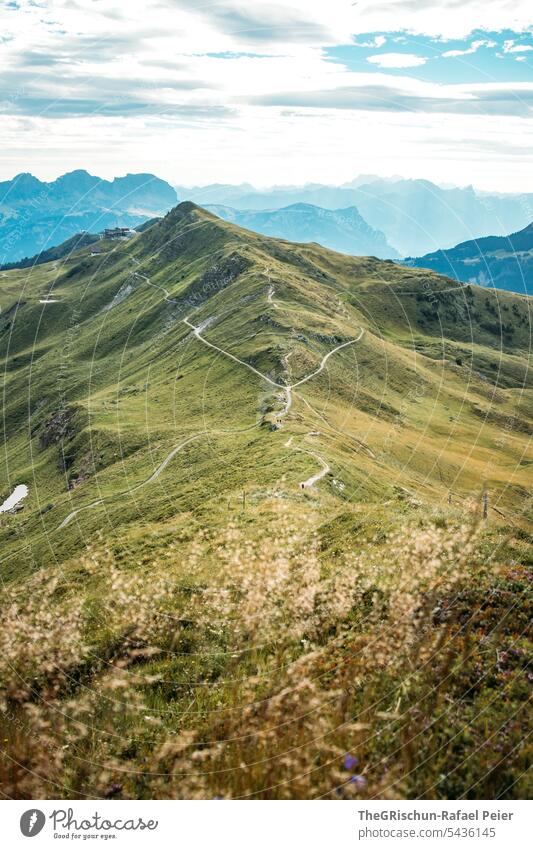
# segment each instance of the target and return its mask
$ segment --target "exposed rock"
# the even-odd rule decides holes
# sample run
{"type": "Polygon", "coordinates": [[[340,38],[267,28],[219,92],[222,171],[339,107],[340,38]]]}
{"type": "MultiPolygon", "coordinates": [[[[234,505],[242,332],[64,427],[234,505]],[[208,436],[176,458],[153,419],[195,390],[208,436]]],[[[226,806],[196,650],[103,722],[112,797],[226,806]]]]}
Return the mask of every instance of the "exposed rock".
{"type": "Polygon", "coordinates": [[[94,474],[97,466],[101,460],[101,456],[95,458],[92,451],[89,451],[82,456],[79,462],[77,471],[74,476],[69,479],[68,488],[71,490],[82,484],[93,474],[94,474]]]}
{"type": "Polygon", "coordinates": [[[43,425],[39,438],[40,445],[44,449],[50,446],[72,438],[76,433],[75,420],[76,408],[65,408],[54,413],[43,425]]]}

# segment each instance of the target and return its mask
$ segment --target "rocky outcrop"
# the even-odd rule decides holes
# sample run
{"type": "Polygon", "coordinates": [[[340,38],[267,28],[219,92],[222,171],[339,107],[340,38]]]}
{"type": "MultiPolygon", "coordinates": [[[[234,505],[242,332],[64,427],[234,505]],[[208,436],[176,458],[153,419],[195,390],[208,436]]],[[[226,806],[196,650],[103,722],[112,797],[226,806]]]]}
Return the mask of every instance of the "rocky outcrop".
{"type": "Polygon", "coordinates": [[[39,441],[41,448],[46,449],[51,445],[55,445],[59,443],[73,438],[77,431],[75,419],[76,419],[77,408],[65,408],[53,413],[51,417],[43,424],[39,437],[39,441]]]}

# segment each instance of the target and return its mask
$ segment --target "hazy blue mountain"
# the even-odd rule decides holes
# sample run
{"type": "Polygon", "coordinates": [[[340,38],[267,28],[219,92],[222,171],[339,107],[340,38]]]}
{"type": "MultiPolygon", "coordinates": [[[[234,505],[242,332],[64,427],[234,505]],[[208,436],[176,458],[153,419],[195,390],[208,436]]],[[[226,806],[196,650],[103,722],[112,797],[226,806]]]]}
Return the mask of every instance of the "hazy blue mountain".
{"type": "Polygon", "coordinates": [[[430,269],[462,281],[524,294],[533,295],[533,222],[527,227],[506,237],[492,236],[464,242],[451,249],[438,251],[424,256],[405,260],[405,264],[430,269]]]}
{"type": "Polygon", "coordinates": [[[205,205],[216,204],[243,210],[272,210],[300,203],[310,204],[332,210],[355,206],[368,224],[384,233],[389,244],[404,256],[420,255],[439,248],[446,248],[475,236],[491,234],[504,235],[524,227],[533,217],[533,195],[478,194],[473,188],[444,188],[426,180],[381,179],[369,177],[365,183],[362,177],[340,187],[312,184],[257,190],[247,185],[235,186],[215,185],[191,188],[179,187],[180,197],[205,205]]]}
{"type": "Polygon", "coordinates": [[[378,222],[388,239],[401,253],[413,255],[439,248],[451,247],[459,242],[476,236],[489,234],[504,235],[524,226],[532,217],[531,199],[516,196],[478,195],[472,187],[444,189],[426,180],[400,180],[393,182],[379,180],[358,187],[358,209],[373,227],[378,222]]]}
{"type": "Polygon", "coordinates": [[[205,207],[211,205],[222,205],[241,210],[271,210],[289,206],[299,203],[306,203],[329,209],[347,208],[356,205],[356,191],[350,188],[309,184],[302,186],[293,186],[273,187],[269,189],[259,190],[247,184],[236,186],[227,186],[220,183],[202,187],[176,187],[179,196],[185,200],[190,200],[205,207]]]}
{"type": "Polygon", "coordinates": [[[296,242],[315,242],[343,253],[363,256],[372,255],[382,259],[400,257],[388,243],[382,232],[370,226],[353,206],[345,209],[330,210],[304,203],[298,203],[279,209],[262,211],[242,210],[220,205],[211,205],[207,208],[220,217],[255,232],[296,242]]]}
{"type": "Polygon", "coordinates": [[[235,185],[216,183],[203,186],[189,187],[177,185],[175,188],[177,194],[180,199],[191,200],[195,198],[194,202],[205,208],[209,205],[218,204],[231,204],[234,198],[238,200],[242,197],[252,194],[256,191],[252,185],[247,183],[243,183],[235,185]]]}
{"type": "Polygon", "coordinates": [[[177,203],[176,191],[167,183],[151,174],[129,174],[111,181],[103,180],[83,170],[77,170],[63,175],[51,183],[43,182],[30,174],[23,173],[8,181],[0,182],[0,263],[14,262],[26,257],[35,255],[68,239],[83,230],[95,232],[114,226],[134,226],[150,217],[166,212],[177,203]]]}
{"type": "Polygon", "coordinates": [[[17,261],[5,264],[0,266],[0,270],[4,270],[28,268],[48,262],[67,258],[74,252],[81,248],[89,246],[99,241],[101,236],[85,232],[76,234],[65,241],[57,245],[47,249],[31,257],[25,257],[17,261]]]}

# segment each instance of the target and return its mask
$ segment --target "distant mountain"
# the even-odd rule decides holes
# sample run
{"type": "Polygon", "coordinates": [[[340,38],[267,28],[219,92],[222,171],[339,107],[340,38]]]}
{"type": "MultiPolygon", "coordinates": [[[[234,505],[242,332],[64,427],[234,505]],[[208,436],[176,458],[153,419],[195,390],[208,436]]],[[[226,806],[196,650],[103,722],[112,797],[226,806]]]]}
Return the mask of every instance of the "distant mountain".
{"type": "Polygon", "coordinates": [[[529,295],[533,295],[533,222],[527,227],[506,237],[491,236],[464,242],[449,250],[441,250],[416,258],[408,258],[404,264],[416,267],[430,269],[462,281],[529,295]]]}
{"type": "Polygon", "coordinates": [[[333,210],[321,208],[311,204],[299,203],[275,210],[259,211],[248,210],[243,211],[225,206],[213,205],[207,207],[221,218],[258,233],[297,242],[315,242],[340,252],[356,256],[374,256],[384,259],[396,259],[399,255],[388,243],[383,233],[368,225],[355,207],[333,210]]]}
{"type": "Polygon", "coordinates": [[[189,187],[177,186],[176,190],[181,198],[192,201],[204,207],[215,204],[248,211],[255,210],[273,210],[301,203],[309,204],[329,209],[347,208],[356,205],[356,192],[353,188],[329,186],[318,184],[307,184],[303,186],[293,186],[273,187],[269,189],[259,190],[248,184],[234,185],[213,184],[207,186],[189,187]]]}
{"type": "Polygon", "coordinates": [[[99,241],[101,237],[97,234],[93,234],[85,232],[78,233],[58,245],[37,254],[31,257],[26,257],[18,261],[4,264],[0,268],[2,271],[7,270],[28,268],[37,265],[70,257],[70,255],[81,248],[89,246],[99,241]]]}
{"type": "Polygon", "coordinates": [[[476,193],[473,188],[442,188],[427,180],[384,179],[369,177],[358,179],[339,187],[316,184],[280,187],[258,190],[246,184],[239,186],[214,185],[194,188],[179,187],[179,196],[205,206],[215,204],[226,206],[241,210],[272,210],[300,203],[310,204],[333,210],[355,206],[368,224],[384,233],[388,242],[403,256],[417,256],[439,248],[447,248],[479,234],[504,235],[524,227],[533,216],[533,195],[505,195],[476,193]]]}
{"type": "Polygon", "coordinates": [[[168,183],[150,174],[131,174],[109,181],[94,176],[83,170],[77,170],[63,175],[51,183],[42,182],[31,174],[21,173],[11,180],[0,183],[0,263],[11,263],[39,253],[70,238],[83,230],[95,232],[114,226],[135,226],[148,218],[165,212],[177,202],[176,192],[168,183]]]}
{"type": "Polygon", "coordinates": [[[531,216],[531,198],[514,196],[478,195],[472,187],[444,189],[426,180],[400,180],[393,182],[378,180],[359,187],[357,204],[361,213],[372,226],[379,226],[386,233],[388,240],[404,254],[414,255],[433,249],[450,247],[459,242],[477,235],[493,233],[503,235],[524,226],[531,216]]]}

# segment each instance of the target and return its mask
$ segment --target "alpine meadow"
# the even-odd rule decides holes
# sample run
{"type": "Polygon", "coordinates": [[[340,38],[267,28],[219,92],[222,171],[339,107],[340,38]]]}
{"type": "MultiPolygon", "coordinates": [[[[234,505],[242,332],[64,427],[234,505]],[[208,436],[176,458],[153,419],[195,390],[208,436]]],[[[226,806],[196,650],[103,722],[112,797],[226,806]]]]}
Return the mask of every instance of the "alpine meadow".
{"type": "Polygon", "coordinates": [[[528,297],[459,283],[427,271],[252,234],[186,201],[127,241],[102,240],[97,254],[87,245],[58,260],[2,273],[0,295],[4,389],[5,491],[24,481],[29,494],[2,519],[2,736],[9,739],[2,763],[2,785],[10,797],[227,798],[407,798],[510,797],[527,792],[529,749],[524,745],[529,686],[527,626],[531,610],[531,475],[532,379],[527,360],[532,329],[528,297]]]}

